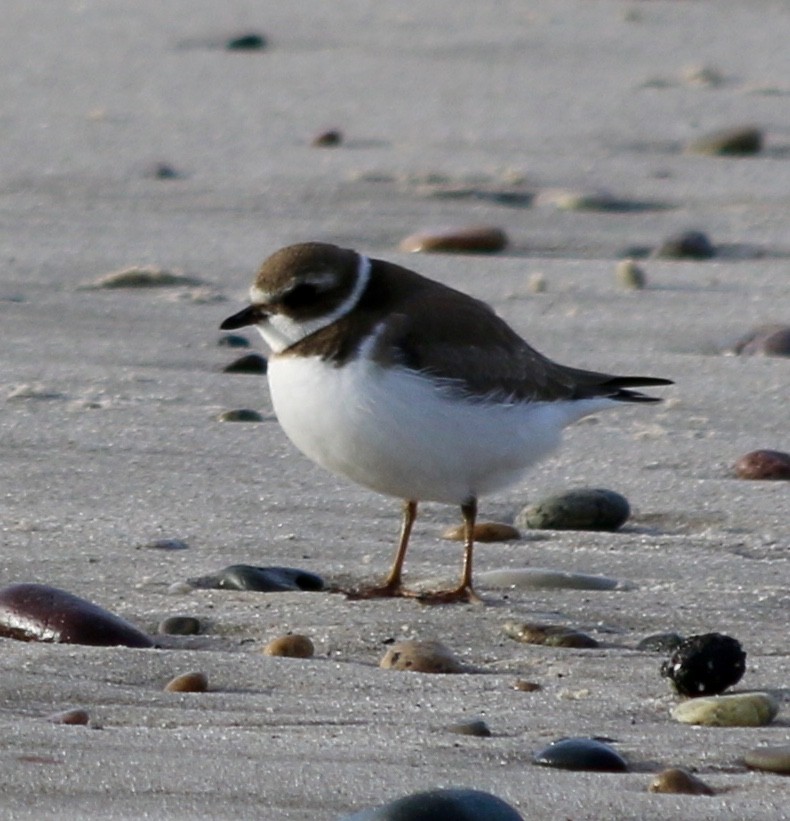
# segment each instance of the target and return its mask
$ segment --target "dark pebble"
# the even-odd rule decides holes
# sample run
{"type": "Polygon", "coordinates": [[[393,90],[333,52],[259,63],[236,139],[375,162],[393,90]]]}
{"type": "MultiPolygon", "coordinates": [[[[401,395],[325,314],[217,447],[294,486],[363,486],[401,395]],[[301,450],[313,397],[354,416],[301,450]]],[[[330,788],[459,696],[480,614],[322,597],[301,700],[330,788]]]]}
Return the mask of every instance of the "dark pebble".
{"type": "Polygon", "coordinates": [[[661,675],[668,678],[677,693],[689,697],[719,694],[739,681],[745,672],[746,654],[737,640],[729,636],[716,633],[689,636],[661,666],[661,675]]]}
{"type": "Polygon", "coordinates": [[[143,546],[147,549],[152,549],[166,551],[179,551],[188,549],[189,545],[185,542],[181,540],[173,538],[174,539],[159,539],[148,542],[143,546]]]}
{"type": "Polygon", "coordinates": [[[87,711],[80,708],[75,708],[49,715],[48,719],[51,723],[63,725],[80,726],[87,726],[90,719],[87,711]]]}
{"type": "Polygon", "coordinates": [[[584,488],[549,497],[520,511],[516,518],[515,524],[520,527],[535,529],[613,531],[622,526],[630,515],[630,507],[626,498],[613,491],[595,488],[584,488]]]}
{"type": "Polygon", "coordinates": [[[232,51],[256,51],[264,49],[266,45],[266,40],[264,36],[258,33],[251,32],[235,36],[228,39],[225,45],[226,49],[232,51]]]}
{"type": "Polygon", "coordinates": [[[488,725],[483,719],[478,718],[476,719],[469,719],[452,724],[447,727],[447,731],[454,734],[481,737],[490,737],[492,733],[488,725]]]}
{"type": "Polygon", "coordinates": [[[752,768],[781,774],[790,775],[790,744],[772,746],[765,746],[752,749],[744,755],[744,761],[748,767],[752,768]]]}
{"type": "Polygon", "coordinates": [[[144,177],[159,180],[172,180],[181,179],[185,176],[171,165],[165,162],[155,162],[146,168],[144,172],[144,177]]]}
{"type": "Polygon", "coordinates": [[[217,344],[222,347],[239,348],[246,348],[250,347],[250,342],[246,337],[235,334],[225,334],[219,338],[217,344]]]}
{"type": "Polygon", "coordinates": [[[223,372],[228,373],[263,374],[267,373],[267,360],[261,355],[254,353],[250,353],[237,359],[223,368],[223,372]]]}
{"type": "Polygon", "coordinates": [[[523,821],[522,815],[510,805],[494,795],[477,790],[461,788],[437,789],[412,794],[374,808],[366,809],[349,816],[345,816],[339,821],[523,821]]]}
{"type": "Polygon", "coordinates": [[[217,421],[224,422],[263,422],[263,415],[252,409],[233,409],[221,412],[217,417],[217,421]]]}
{"type": "Polygon", "coordinates": [[[40,584],[23,583],[12,585],[0,590],[0,636],[28,641],[67,643],[100,646],[120,646],[147,648],[154,646],[150,638],[135,627],[119,617],[88,601],[60,589],[40,584]]]}
{"type": "Polygon", "coordinates": [[[742,126],[732,128],[720,129],[692,140],[687,147],[687,153],[699,154],[710,156],[747,156],[759,153],[762,149],[764,140],[762,131],[758,128],[753,126],[742,126]]]}
{"type": "Polygon", "coordinates": [[[506,622],[503,626],[503,630],[510,638],[523,643],[556,647],[579,648],[595,648],[599,646],[597,641],[586,634],[569,627],[539,623],[519,622],[512,620],[506,622]]]}
{"type": "Polygon", "coordinates": [[[171,616],[162,620],[158,626],[158,633],[162,635],[198,635],[201,631],[201,624],[198,618],[187,616],[171,616]]]}
{"type": "Polygon", "coordinates": [[[343,139],[342,133],[336,129],[331,129],[320,132],[311,139],[311,146],[316,147],[335,147],[341,144],[343,139]]]}
{"type": "Polygon", "coordinates": [[[736,462],[734,469],[736,476],[741,479],[752,480],[790,480],[790,454],[784,452],[764,449],[747,453],[736,462]]]}
{"type": "Polygon", "coordinates": [[[445,253],[494,253],[502,250],[508,245],[508,238],[502,229],[490,226],[471,226],[430,232],[423,232],[411,235],[402,240],[399,246],[400,250],[406,252],[445,253]]]}
{"type": "Polygon", "coordinates": [[[678,648],[683,643],[684,639],[681,635],[671,632],[651,635],[644,638],[637,644],[636,649],[640,651],[662,653],[667,654],[672,652],[678,648]]]}
{"type": "Polygon", "coordinates": [[[670,768],[659,773],[648,786],[648,792],[663,793],[713,796],[714,792],[708,785],[691,773],[681,768],[670,768]]]}
{"type": "Polygon", "coordinates": [[[590,738],[566,738],[552,743],[535,754],[533,760],[535,764],[563,769],[584,771],[623,772],[627,770],[627,765],[624,759],[610,746],[600,741],[590,738]]]}
{"type": "Polygon", "coordinates": [[[742,337],[733,345],[732,352],[739,355],[748,356],[767,356],[786,357],[790,356],[790,326],[775,323],[758,326],[742,337]]]}
{"type": "Polygon", "coordinates": [[[652,255],[657,258],[702,260],[709,259],[715,256],[715,248],[705,233],[698,231],[686,231],[665,239],[655,250],[652,255]]]}
{"type": "Polygon", "coordinates": [[[202,588],[267,592],[302,591],[320,591],[324,589],[324,580],[319,576],[300,569],[281,567],[258,567],[240,564],[226,567],[216,574],[189,580],[191,586],[202,588]]]}

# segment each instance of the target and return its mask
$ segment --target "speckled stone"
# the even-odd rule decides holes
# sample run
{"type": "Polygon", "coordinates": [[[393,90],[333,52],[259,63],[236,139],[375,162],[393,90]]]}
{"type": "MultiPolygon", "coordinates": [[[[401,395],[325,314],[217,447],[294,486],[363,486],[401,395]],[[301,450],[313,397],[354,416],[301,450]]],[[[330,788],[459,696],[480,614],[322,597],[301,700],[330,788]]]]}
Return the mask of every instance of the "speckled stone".
{"type": "Polygon", "coordinates": [[[685,638],[676,633],[670,632],[655,634],[646,637],[637,644],[636,649],[640,651],[661,653],[665,654],[673,652],[682,645],[685,638]]]}
{"type": "Polygon", "coordinates": [[[437,641],[404,640],[396,642],[386,652],[380,663],[380,667],[384,669],[425,673],[451,674],[465,672],[466,668],[446,646],[437,641]]]}
{"type": "Polygon", "coordinates": [[[452,788],[450,789],[438,789],[412,794],[374,808],[362,810],[352,815],[343,817],[338,821],[523,821],[521,814],[504,801],[488,793],[466,788],[452,788]]]}
{"type": "Polygon", "coordinates": [[[164,690],[168,692],[181,692],[185,693],[200,692],[204,692],[208,690],[208,678],[203,672],[193,671],[176,676],[165,685],[164,690]]]}
{"type": "Polygon", "coordinates": [[[311,658],[315,653],[314,645],[310,638],[301,634],[287,634],[273,639],[264,647],[263,651],[264,655],[297,658],[311,658]]]}
{"type": "Polygon", "coordinates": [[[782,774],[790,775],[790,744],[757,747],[747,752],[744,756],[744,762],[750,768],[782,774]]]}
{"type": "Polygon", "coordinates": [[[180,616],[176,615],[165,618],[158,625],[157,632],[161,635],[198,635],[201,631],[201,624],[199,619],[191,616],[180,616]]]}
{"type": "Polygon", "coordinates": [[[681,695],[693,697],[719,694],[739,681],[745,671],[746,655],[737,639],[717,633],[688,636],[661,667],[661,675],[669,679],[674,690],[681,695]]]}
{"type": "Polygon", "coordinates": [[[714,257],[716,252],[714,247],[707,235],[700,231],[685,231],[664,240],[652,254],[655,258],[674,259],[704,260],[714,257]]]}
{"type": "Polygon", "coordinates": [[[716,793],[700,779],[688,771],[681,768],[671,768],[663,771],[654,777],[648,787],[648,792],[663,793],[712,796],[716,793]]]}
{"type": "Polygon", "coordinates": [[[250,409],[234,409],[221,412],[216,418],[220,422],[263,422],[263,416],[257,411],[250,409]]]}
{"type": "Polygon", "coordinates": [[[620,754],[606,743],[590,738],[566,738],[554,742],[537,752],[532,759],[535,764],[563,769],[582,771],[617,772],[627,772],[627,764],[620,754]]]}
{"type": "Polygon", "coordinates": [[[630,506],[626,498],[611,490],[596,488],[581,488],[546,498],[521,510],[516,517],[515,524],[519,527],[532,529],[615,531],[624,524],[630,515],[630,506]]]}
{"type": "Polygon", "coordinates": [[[124,646],[138,648],[153,648],[153,641],[138,629],[121,618],[86,600],[60,589],[40,584],[22,583],[12,585],[0,590],[0,636],[19,640],[101,646],[124,646]]]}
{"type": "Polygon", "coordinates": [[[754,727],[765,726],[771,723],[778,713],[779,707],[777,702],[770,694],[761,692],[750,692],[690,699],[676,706],[671,712],[673,718],[682,723],[715,727],[754,727]]]}
{"type": "Polygon", "coordinates": [[[763,449],[750,452],[741,457],[734,466],[733,471],[738,478],[748,480],[766,480],[770,481],[785,480],[790,480],[790,453],[767,449],[763,449]]]}
{"type": "Polygon", "coordinates": [[[223,368],[223,372],[228,373],[259,375],[267,373],[268,361],[261,355],[255,353],[251,353],[238,358],[223,368]]]}
{"type": "Polygon", "coordinates": [[[758,326],[751,330],[736,341],[732,347],[732,353],[744,356],[763,356],[790,357],[790,326],[776,323],[771,323],[758,326]]]}
{"type": "Polygon", "coordinates": [[[324,589],[324,581],[320,576],[300,569],[283,567],[258,567],[239,564],[226,567],[217,573],[188,580],[193,587],[208,589],[218,589],[266,592],[306,591],[319,591],[324,589]]]}
{"type": "Polygon", "coordinates": [[[564,626],[539,623],[531,623],[508,620],[503,626],[503,632],[510,638],[523,643],[556,647],[579,648],[594,648],[599,646],[598,641],[584,633],[564,626]]]}
{"type": "Polygon", "coordinates": [[[533,589],[611,590],[618,587],[619,582],[615,579],[603,576],[599,576],[540,568],[504,568],[477,573],[475,577],[476,583],[481,586],[498,588],[533,589]]]}
{"type": "Polygon", "coordinates": [[[508,245],[508,237],[502,229],[491,226],[470,226],[439,231],[415,233],[402,240],[399,246],[400,250],[406,252],[441,253],[494,253],[502,250],[508,245]]]}
{"type": "Polygon", "coordinates": [[[756,154],[762,150],[764,138],[762,130],[753,125],[720,129],[694,139],[689,142],[687,148],[687,153],[711,156],[748,156],[756,154]]]}
{"type": "MultiPolygon", "coordinates": [[[[491,543],[519,539],[521,535],[519,530],[511,525],[499,522],[481,522],[474,525],[474,542],[479,543],[491,543]]],[[[465,541],[465,531],[463,525],[457,525],[449,528],[442,533],[442,538],[455,541],[465,541]]]]}

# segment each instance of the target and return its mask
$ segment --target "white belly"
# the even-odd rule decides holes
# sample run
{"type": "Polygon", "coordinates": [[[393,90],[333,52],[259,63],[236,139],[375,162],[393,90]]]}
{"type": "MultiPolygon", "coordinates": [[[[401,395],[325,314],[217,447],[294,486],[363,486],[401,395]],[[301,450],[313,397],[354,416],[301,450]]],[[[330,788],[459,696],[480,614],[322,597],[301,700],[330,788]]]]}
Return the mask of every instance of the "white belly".
{"type": "Polygon", "coordinates": [[[274,357],[269,360],[268,377],[275,412],[286,434],[302,452],[321,466],[381,493],[405,499],[457,503],[492,492],[517,481],[527,468],[559,445],[561,428],[584,415],[614,403],[604,401],[501,404],[463,401],[434,386],[431,381],[404,369],[383,368],[359,358],[338,368],[317,358],[274,357]]]}

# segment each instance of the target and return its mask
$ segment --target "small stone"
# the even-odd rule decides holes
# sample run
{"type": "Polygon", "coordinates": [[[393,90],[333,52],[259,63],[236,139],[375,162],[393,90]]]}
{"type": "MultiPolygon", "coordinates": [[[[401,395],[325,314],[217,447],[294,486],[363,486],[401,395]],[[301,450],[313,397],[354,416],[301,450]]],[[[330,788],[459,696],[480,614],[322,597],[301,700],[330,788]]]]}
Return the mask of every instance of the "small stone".
{"type": "Polygon", "coordinates": [[[697,725],[721,727],[754,727],[765,726],[771,723],[778,713],[779,706],[775,699],[767,693],[757,692],[744,693],[694,698],[677,705],[671,712],[673,718],[682,723],[697,725]]]}
{"type": "Polygon", "coordinates": [[[263,651],[264,655],[298,658],[311,658],[314,654],[314,646],[309,637],[299,634],[288,634],[274,638],[264,647],[263,651]]]}
{"type": "Polygon", "coordinates": [[[447,647],[437,641],[406,640],[397,642],[390,647],[382,659],[379,666],[384,669],[388,669],[426,673],[450,674],[464,672],[466,668],[447,647]]]}
{"type": "Polygon", "coordinates": [[[683,644],[684,639],[681,635],[671,632],[655,634],[646,637],[637,644],[636,649],[640,651],[662,653],[666,654],[674,651],[683,644]]]}
{"type": "Polygon", "coordinates": [[[477,790],[461,788],[437,789],[412,794],[380,806],[362,810],[352,815],[343,817],[338,821],[523,821],[521,814],[504,801],[491,794],[477,790]]]}
{"type": "Polygon", "coordinates": [[[179,551],[188,549],[189,545],[185,542],[181,540],[173,538],[166,538],[151,541],[143,545],[143,548],[166,551],[179,551]]]}
{"type": "Polygon", "coordinates": [[[263,422],[263,415],[252,409],[234,409],[222,412],[215,418],[220,422],[263,422]]]}
{"type": "Polygon", "coordinates": [[[135,266],[106,274],[89,283],[85,283],[79,287],[84,290],[99,289],[147,288],[198,286],[204,284],[200,279],[186,275],[178,271],[172,271],[152,266],[135,266]]]}
{"type": "Polygon", "coordinates": [[[149,637],[121,618],[88,601],[60,589],[41,584],[22,583],[9,586],[0,590],[0,636],[19,640],[101,646],[123,646],[139,648],[150,648],[154,644],[149,637]]]}
{"type": "Polygon", "coordinates": [[[748,156],[757,154],[762,150],[764,139],[762,130],[753,126],[743,126],[718,130],[690,141],[687,147],[687,153],[711,156],[748,156]]]}
{"type": "Polygon", "coordinates": [[[519,622],[510,620],[503,625],[503,631],[510,638],[523,643],[556,647],[581,648],[594,648],[599,646],[598,642],[593,638],[579,631],[563,626],[538,623],[519,622]]]}
{"type": "Polygon", "coordinates": [[[185,176],[173,166],[166,162],[158,161],[148,166],[143,173],[144,177],[157,180],[172,180],[181,179],[185,176]]]}
{"type": "Polygon", "coordinates": [[[502,229],[491,226],[470,226],[431,232],[423,232],[411,235],[402,240],[399,246],[400,250],[406,252],[441,253],[493,253],[503,250],[508,244],[507,236],[502,229]]]}
{"type": "Polygon", "coordinates": [[[596,488],[583,488],[552,496],[521,510],[516,517],[516,525],[523,528],[534,529],[616,531],[626,522],[630,514],[630,507],[626,498],[614,491],[596,488]]]}
{"type": "MultiPolygon", "coordinates": [[[[505,523],[495,522],[481,522],[474,525],[474,542],[479,543],[486,543],[507,541],[521,538],[520,532],[513,526],[505,523]]],[[[449,528],[442,533],[442,538],[455,541],[465,541],[465,532],[463,524],[449,528]]]]}
{"type": "Polygon", "coordinates": [[[783,744],[785,745],[765,746],[752,749],[744,755],[744,762],[750,768],[782,774],[790,775],[790,744],[783,744]]]}
{"type": "Polygon", "coordinates": [[[193,671],[176,676],[165,685],[164,690],[168,692],[204,692],[208,690],[208,678],[203,672],[193,671]]]}
{"type": "Polygon", "coordinates": [[[541,272],[533,272],[530,276],[527,282],[527,291],[532,294],[545,293],[547,289],[547,281],[545,275],[541,272]]]}
{"type": "Polygon", "coordinates": [[[340,145],[343,140],[342,132],[336,129],[330,129],[317,133],[312,139],[310,143],[312,147],[335,147],[340,145]]]}
{"type": "Polygon", "coordinates": [[[733,346],[732,352],[738,355],[749,356],[769,356],[786,357],[790,356],[790,326],[776,323],[772,323],[759,326],[740,338],[733,346]]]}
{"type": "Polygon", "coordinates": [[[647,283],[645,271],[632,259],[625,259],[618,262],[615,272],[617,282],[623,287],[628,289],[637,290],[644,289],[647,283]]]}
{"type": "Polygon", "coordinates": [[[627,771],[627,765],[624,759],[609,745],[592,738],[565,738],[552,743],[535,754],[532,761],[539,765],[578,771],[623,772],[627,771]]]}
{"type": "Polygon", "coordinates": [[[225,44],[226,50],[233,51],[256,51],[263,50],[266,45],[266,38],[261,34],[254,32],[248,32],[230,37],[225,44]]]}
{"type": "Polygon", "coordinates": [[[609,577],[537,568],[506,568],[478,573],[475,578],[477,585],[498,588],[533,589],[611,590],[618,587],[618,581],[609,577]]]}
{"type": "Polygon", "coordinates": [[[89,715],[86,710],[79,708],[76,708],[52,714],[47,718],[51,723],[64,725],[85,726],[89,724],[89,715]]]}
{"type": "Polygon", "coordinates": [[[724,75],[715,67],[704,65],[691,65],[683,68],[681,76],[684,83],[688,85],[695,86],[715,87],[723,84],[725,80],[724,75]]]}
{"type": "Polygon", "coordinates": [[[648,787],[648,792],[712,796],[716,793],[700,779],[688,771],[681,768],[670,768],[661,772],[653,779],[648,787]]]}
{"type": "Polygon", "coordinates": [[[223,335],[219,338],[217,343],[220,347],[239,348],[246,348],[250,347],[250,341],[244,336],[229,333],[223,335]]]}
{"type": "Polygon", "coordinates": [[[267,360],[259,354],[254,353],[250,353],[235,360],[223,368],[224,373],[265,374],[267,371],[267,360]]]}
{"type": "Polygon", "coordinates": [[[539,683],[524,679],[517,679],[513,685],[513,689],[523,692],[535,692],[539,691],[543,688],[539,683]]]}
{"type": "Polygon", "coordinates": [[[259,567],[240,564],[227,567],[215,574],[188,580],[191,585],[198,588],[269,592],[305,591],[320,591],[324,589],[324,581],[320,576],[300,569],[284,567],[259,567]]]}
{"type": "Polygon", "coordinates": [[[737,478],[748,480],[790,480],[790,454],[785,452],[764,449],[747,453],[738,460],[733,468],[737,478]]]}
{"type": "Polygon", "coordinates": [[[745,671],[746,654],[737,640],[731,637],[717,633],[689,636],[661,666],[661,675],[670,679],[673,689],[681,695],[692,697],[711,695],[721,693],[739,681],[745,671]]]}
{"type": "Polygon", "coordinates": [[[481,737],[489,737],[493,734],[484,719],[476,718],[462,721],[452,724],[447,727],[447,731],[454,734],[481,737]]]}
{"type": "Polygon", "coordinates": [[[161,635],[198,635],[201,631],[201,624],[199,619],[191,616],[171,616],[162,620],[158,625],[157,632],[161,635]]]}
{"type": "Polygon", "coordinates": [[[535,206],[550,206],[562,211],[626,212],[636,210],[644,210],[645,204],[624,200],[604,191],[578,191],[562,189],[545,189],[537,194],[534,201],[535,206]]]}
{"type": "Polygon", "coordinates": [[[665,259],[679,259],[702,260],[709,259],[715,256],[715,248],[705,233],[698,231],[686,231],[665,239],[654,251],[652,256],[665,259]]]}

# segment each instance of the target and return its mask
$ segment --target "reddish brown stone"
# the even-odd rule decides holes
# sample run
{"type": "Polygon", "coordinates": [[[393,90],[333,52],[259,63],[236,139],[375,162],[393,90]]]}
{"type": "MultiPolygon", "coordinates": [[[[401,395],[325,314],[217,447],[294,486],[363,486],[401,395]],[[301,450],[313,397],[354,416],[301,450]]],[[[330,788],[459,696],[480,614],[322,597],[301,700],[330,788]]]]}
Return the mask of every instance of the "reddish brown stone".
{"type": "Polygon", "coordinates": [[[750,480],[790,480],[790,453],[772,450],[763,449],[750,452],[741,457],[734,466],[734,471],[738,478],[750,480]]]}

